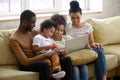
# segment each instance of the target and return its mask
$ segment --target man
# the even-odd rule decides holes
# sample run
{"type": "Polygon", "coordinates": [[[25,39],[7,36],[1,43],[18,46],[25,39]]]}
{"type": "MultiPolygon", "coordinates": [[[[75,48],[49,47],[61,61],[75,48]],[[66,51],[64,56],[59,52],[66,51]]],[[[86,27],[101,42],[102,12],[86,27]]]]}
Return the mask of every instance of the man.
{"type": "MultiPolygon", "coordinates": [[[[32,51],[32,41],[33,37],[38,33],[34,30],[33,29],[35,26],[36,21],[36,17],[35,13],[29,10],[26,10],[22,12],[20,16],[20,23],[19,27],[14,34],[11,35],[9,42],[10,42],[10,46],[19,62],[20,62],[21,66],[20,64],[20,70],[27,71],[32,71],[41,73],[39,75],[40,79],[38,80],[48,80],[53,78],[49,78],[50,76],[50,71],[49,71],[50,69],[48,63],[43,61],[46,57],[49,57],[53,54],[49,55],[45,54],[41,54],[37,55],[36,53],[32,51]]],[[[68,58],[64,57],[60,59],[61,66],[63,70],[64,70],[68,73],[70,74],[66,74],[66,76],[61,80],[73,80],[68,78],[71,76],[72,76],[72,66],[70,58],[68,58]]]]}
{"type": "Polygon", "coordinates": [[[22,12],[20,16],[20,23],[19,27],[13,35],[11,35],[10,40],[10,46],[14,53],[21,65],[20,64],[20,69],[26,71],[32,71],[39,72],[40,80],[49,80],[49,76],[50,74],[49,70],[49,66],[46,62],[42,61],[45,58],[50,56],[44,54],[36,55],[32,50],[32,38],[38,33],[33,30],[33,29],[35,26],[36,21],[36,17],[35,13],[29,10],[26,10],[22,12]]]}

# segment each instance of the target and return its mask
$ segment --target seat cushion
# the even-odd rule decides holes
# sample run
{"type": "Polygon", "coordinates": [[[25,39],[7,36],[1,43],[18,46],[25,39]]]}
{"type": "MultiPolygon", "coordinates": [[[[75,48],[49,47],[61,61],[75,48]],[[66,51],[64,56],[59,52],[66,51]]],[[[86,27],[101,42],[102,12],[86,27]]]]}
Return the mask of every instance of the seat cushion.
{"type": "MultiPolygon", "coordinates": [[[[118,67],[118,59],[116,55],[105,55],[106,59],[107,66],[105,67],[107,67],[107,71],[111,70],[118,67]],[[112,65],[111,63],[112,61],[112,65]]],[[[88,71],[89,77],[91,77],[95,76],[95,72],[94,67],[95,66],[93,62],[92,64],[88,64],[88,71]]]]}
{"type": "Polygon", "coordinates": [[[85,64],[95,61],[98,56],[96,52],[90,49],[84,49],[76,51],[70,53],[67,55],[65,55],[71,58],[73,66],[74,65],[78,65],[85,64]]]}
{"type": "Polygon", "coordinates": [[[39,74],[35,72],[33,72],[21,71],[13,67],[1,67],[0,65],[0,80],[39,80],[39,74]]]}
{"type": "Polygon", "coordinates": [[[118,57],[118,62],[120,66],[120,44],[115,44],[113,45],[108,45],[104,46],[104,50],[106,54],[110,54],[115,55],[118,57]]]}
{"type": "Polygon", "coordinates": [[[87,22],[91,24],[94,30],[93,33],[95,38],[95,42],[99,42],[103,44],[104,45],[116,43],[120,43],[120,32],[119,34],[120,26],[120,16],[118,16],[109,18],[104,19],[100,19],[88,18],[84,21],[87,22]]]}

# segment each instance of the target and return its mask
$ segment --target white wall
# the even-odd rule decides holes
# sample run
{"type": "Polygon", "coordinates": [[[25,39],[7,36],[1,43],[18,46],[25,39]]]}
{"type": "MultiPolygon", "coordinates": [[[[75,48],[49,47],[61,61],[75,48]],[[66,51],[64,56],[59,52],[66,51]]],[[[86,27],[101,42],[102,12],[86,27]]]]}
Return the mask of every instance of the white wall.
{"type": "MultiPolygon", "coordinates": [[[[99,13],[93,13],[87,14],[83,14],[83,18],[91,17],[94,18],[107,18],[115,16],[120,16],[120,0],[103,0],[103,12],[99,13]]],[[[17,28],[19,25],[19,19],[15,20],[5,21],[0,21],[0,30],[9,29],[17,28]]],[[[37,23],[36,26],[39,26],[40,22],[44,20],[45,19],[50,18],[48,16],[46,17],[41,17],[37,19],[37,23]]]]}
{"type": "Polygon", "coordinates": [[[120,14],[120,0],[103,0],[103,12],[101,13],[89,14],[85,14],[84,13],[83,18],[89,17],[98,18],[106,18],[115,16],[119,16],[120,14]]]}

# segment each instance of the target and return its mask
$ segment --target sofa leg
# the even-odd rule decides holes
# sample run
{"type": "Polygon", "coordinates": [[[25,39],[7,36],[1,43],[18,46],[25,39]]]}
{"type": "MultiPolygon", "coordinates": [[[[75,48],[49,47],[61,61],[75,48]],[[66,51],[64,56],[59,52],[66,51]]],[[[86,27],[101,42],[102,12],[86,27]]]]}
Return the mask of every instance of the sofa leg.
{"type": "Polygon", "coordinates": [[[107,80],[114,80],[114,78],[112,76],[111,78],[107,78],[107,80]]]}
{"type": "Polygon", "coordinates": [[[110,77],[112,78],[107,78],[107,80],[120,80],[120,77],[110,77]]]}
{"type": "Polygon", "coordinates": [[[110,80],[114,80],[113,76],[111,79],[110,77],[110,80]]]}
{"type": "Polygon", "coordinates": [[[116,76],[115,78],[114,76],[114,80],[120,80],[120,77],[116,76]]]}

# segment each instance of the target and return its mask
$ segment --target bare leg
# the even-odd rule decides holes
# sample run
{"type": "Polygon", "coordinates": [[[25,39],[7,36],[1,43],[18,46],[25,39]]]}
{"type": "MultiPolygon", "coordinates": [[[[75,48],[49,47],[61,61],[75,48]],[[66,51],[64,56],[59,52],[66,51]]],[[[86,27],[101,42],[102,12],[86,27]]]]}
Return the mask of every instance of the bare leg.
{"type": "Polygon", "coordinates": [[[102,75],[102,80],[107,80],[106,75],[102,75]]]}

